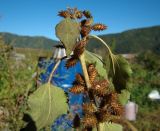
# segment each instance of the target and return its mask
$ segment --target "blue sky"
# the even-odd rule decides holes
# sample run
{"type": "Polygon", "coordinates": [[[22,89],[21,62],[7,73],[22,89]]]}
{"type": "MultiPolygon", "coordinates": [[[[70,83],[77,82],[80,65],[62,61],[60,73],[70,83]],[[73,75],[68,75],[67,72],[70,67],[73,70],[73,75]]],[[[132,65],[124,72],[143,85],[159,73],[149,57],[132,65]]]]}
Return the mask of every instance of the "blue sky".
{"type": "Polygon", "coordinates": [[[105,24],[109,27],[107,30],[102,32],[98,32],[98,34],[105,34],[116,33],[135,28],[152,26],[156,25],[160,25],[160,0],[0,0],[0,32],[8,32],[15,33],[20,35],[41,36],[45,36],[56,40],[55,33],[55,29],[54,31],[55,25],[62,19],[57,16],[57,11],[66,9],[66,7],[76,7],[81,10],[87,9],[91,11],[94,17],[94,22],[100,22],[105,24]]]}

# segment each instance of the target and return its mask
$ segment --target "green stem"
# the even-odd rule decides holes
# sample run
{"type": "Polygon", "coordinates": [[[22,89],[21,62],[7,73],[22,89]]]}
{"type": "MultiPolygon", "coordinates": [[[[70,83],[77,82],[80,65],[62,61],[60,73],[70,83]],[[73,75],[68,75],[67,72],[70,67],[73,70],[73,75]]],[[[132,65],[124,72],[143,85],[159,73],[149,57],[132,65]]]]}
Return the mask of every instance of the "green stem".
{"type": "MultiPolygon", "coordinates": [[[[114,60],[113,56],[114,56],[111,50],[104,40],[103,40],[99,37],[95,35],[90,35],[91,38],[94,38],[100,41],[107,49],[109,53],[109,55],[111,59],[113,71],[114,75],[115,73],[115,69],[114,60]]],[[[102,124],[98,124],[97,127],[97,131],[103,131],[103,127],[102,124]]]]}
{"type": "Polygon", "coordinates": [[[50,83],[52,78],[55,71],[59,65],[61,61],[60,58],[56,63],[50,75],[47,83],[50,83]]]}
{"type": "MultiPolygon", "coordinates": [[[[84,53],[79,57],[81,58],[79,58],[81,63],[84,76],[85,82],[88,90],[89,89],[91,88],[91,84],[89,78],[88,72],[86,66],[85,60],[84,53]]],[[[89,97],[91,100],[92,101],[95,103],[96,107],[98,107],[98,103],[93,93],[90,93],[88,92],[89,97]]]]}
{"type": "MultiPolygon", "coordinates": [[[[79,57],[81,58],[79,58],[81,63],[84,76],[85,82],[88,90],[89,89],[91,88],[91,84],[89,78],[88,72],[86,66],[85,60],[84,53],[79,57]]],[[[90,100],[94,101],[94,102],[96,106],[97,108],[98,106],[98,102],[97,102],[95,97],[94,94],[92,94],[88,92],[88,97],[89,95],[90,100]]],[[[100,131],[99,124],[96,125],[97,131],[100,131]]]]}
{"type": "Polygon", "coordinates": [[[97,124],[96,129],[97,127],[97,131],[102,131],[100,125],[101,124],[97,124]]]}
{"type": "Polygon", "coordinates": [[[91,84],[89,78],[89,77],[86,66],[84,54],[83,54],[80,56],[80,60],[82,67],[83,72],[86,85],[88,89],[91,88],[91,84]]]}
{"type": "Polygon", "coordinates": [[[110,48],[104,40],[103,40],[99,37],[95,35],[91,35],[88,37],[93,38],[94,38],[98,40],[105,45],[105,46],[108,50],[112,63],[113,69],[114,75],[115,73],[115,68],[114,61],[113,54],[110,48]]]}

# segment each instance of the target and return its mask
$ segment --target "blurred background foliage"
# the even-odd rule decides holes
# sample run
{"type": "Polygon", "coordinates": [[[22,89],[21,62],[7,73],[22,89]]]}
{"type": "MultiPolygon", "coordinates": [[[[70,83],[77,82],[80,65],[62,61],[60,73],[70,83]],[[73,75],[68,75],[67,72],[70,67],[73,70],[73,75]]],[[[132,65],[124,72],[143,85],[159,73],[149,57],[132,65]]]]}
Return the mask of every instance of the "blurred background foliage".
{"type": "MultiPolygon", "coordinates": [[[[130,99],[138,104],[139,109],[136,122],[132,122],[138,130],[143,130],[147,131],[160,129],[160,119],[159,115],[160,111],[160,101],[152,101],[148,98],[148,94],[155,89],[160,92],[160,61],[159,48],[160,40],[159,36],[160,32],[159,26],[146,29],[132,30],[120,34],[101,36],[105,41],[108,41],[110,46],[115,53],[131,53],[135,56],[128,59],[131,67],[132,67],[132,78],[128,88],[132,94],[130,99]]],[[[22,120],[23,116],[23,112],[27,108],[26,104],[26,100],[30,89],[33,89],[35,83],[33,75],[37,68],[36,67],[39,56],[51,56],[52,52],[48,50],[43,50],[44,45],[46,38],[34,39],[30,37],[26,38],[19,36],[14,37],[10,34],[1,33],[0,35],[5,39],[0,41],[0,129],[3,128],[19,131],[25,124],[22,120]],[[26,57],[20,60],[16,59],[15,53],[22,54],[26,57]],[[19,41],[21,46],[18,46],[19,41]],[[40,48],[38,49],[32,49],[34,48],[40,48]],[[23,46],[24,48],[19,48],[23,46]]],[[[99,54],[103,57],[106,56],[106,52],[103,50],[103,46],[101,46],[95,41],[91,41],[87,48],[89,50],[94,50],[94,52],[99,54]]],[[[49,47],[50,49],[54,45],[58,43],[55,41],[56,43],[51,42],[50,46],[45,46],[45,49],[49,47]]],[[[106,65],[105,67],[107,71],[109,67],[107,59],[104,59],[106,65]]]]}
{"type": "MultiPolygon", "coordinates": [[[[23,114],[27,107],[26,102],[29,91],[35,84],[35,82],[33,78],[32,77],[33,74],[36,70],[37,60],[38,60],[37,56],[38,50],[26,49],[20,50],[22,49],[15,49],[11,46],[6,45],[1,39],[0,44],[0,129],[6,130],[10,129],[11,131],[13,130],[18,131],[26,124],[22,121],[23,117],[23,114]],[[18,54],[23,53],[25,57],[26,58],[22,57],[21,59],[17,59],[19,56],[14,55],[18,53],[18,54]]],[[[47,54],[48,52],[43,51],[39,50],[39,55],[44,54],[48,55],[47,54]]]]}
{"type": "Polygon", "coordinates": [[[160,56],[154,52],[149,51],[145,51],[145,52],[140,53],[136,58],[132,65],[133,74],[132,77],[132,83],[133,81],[131,92],[131,100],[137,103],[139,108],[139,110],[137,116],[137,121],[133,122],[138,129],[139,130],[143,130],[147,131],[154,130],[156,131],[160,129],[160,118],[158,114],[160,113],[160,101],[158,100],[153,101],[148,98],[148,94],[153,90],[158,90],[160,93],[160,78],[159,80],[160,74],[160,56]]]}

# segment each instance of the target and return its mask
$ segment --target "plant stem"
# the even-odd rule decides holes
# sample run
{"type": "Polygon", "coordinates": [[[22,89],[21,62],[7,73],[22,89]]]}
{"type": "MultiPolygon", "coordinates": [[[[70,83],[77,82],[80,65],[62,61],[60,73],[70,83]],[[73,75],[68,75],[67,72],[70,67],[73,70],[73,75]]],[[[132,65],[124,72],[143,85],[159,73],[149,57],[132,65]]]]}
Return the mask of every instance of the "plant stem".
{"type": "MultiPolygon", "coordinates": [[[[84,53],[80,56],[80,61],[81,63],[84,76],[85,81],[87,88],[87,90],[89,91],[90,87],[91,89],[91,84],[89,78],[89,77],[86,66],[85,60],[84,53]]],[[[98,102],[97,102],[95,97],[93,93],[91,92],[88,92],[88,93],[88,95],[91,101],[93,101],[95,104],[97,108],[98,106],[98,102]]]]}
{"type": "Polygon", "coordinates": [[[101,129],[100,124],[98,124],[96,125],[97,131],[101,131],[101,129]]]}
{"type": "Polygon", "coordinates": [[[110,48],[106,43],[104,40],[99,37],[95,35],[90,35],[91,38],[94,38],[100,41],[105,45],[108,50],[111,55],[112,53],[112,52],[110,48]]]}
{"type": "MultiPolygon", "coordinates": [[[[88,90],[89,89],[91,88],[91,84],[89,78],[89,77],[86,66],[85,60],[84,53],[79,57],[81,58],[79,58],[81,63],[84,76],[85,82],[88,90]]],[[[98,103],[95,98],[94,95],[94,94],[88,92],[88,93],[90,100],[94,101],[95,105],[97,106],[95,107],[98,107],[98,103]]],[[[96,125],[97,131],[100,131],[99,124],[96,125]]]]}
{"type": "Polygon", "coordinates": [[[88,89],[91,88],[91,85],[88,74],[85,61],[84,53],[80,56],[80,60],[82,67],[83,72],[86,85],[88,89]]]}
{"type": "Polygon", "coordinates": [[[90,87],[91,89],[91,84],[89,78],[88,72],[86,67],[85,56],[84,58],[84,53],[79,57],[81,58],[79,58],[81,63],[84,76],[85,82],[87,87],[88,95],[91,101],[93,101],[95,103],[96,107],[98,107],[98,103],[95,98],[94,94],[91,92],[89,92],[90,87]]]}
{"type": "Polygon", "coordinates": [[[98,40],[105,45],[105,46],[108,50],[110,58],[111,58],[113,69],[114,74],[115,74],[115,70],[114,61],[113,55],[114,55],[111,50],[110,48],[104,40],[99,37],[95,35],[91,35],[88,37],[93,38],[94,38],[98,40]]]}
{"type": "MultiPolygon", "coordinates": [[[[92,38],[92,37],[98,40],[105,45],[105,46],[108,50],[112,63],[113,69],[114,74],[115,72],[115,68],[114,63],[113,54],[109,47],[105,42],[105,41],[102,40],[102,39],[95,35],[91,35],[90,37],[92,38]]],[[[103,131],[103,127],[102,124],[98,124],[96,125],[97,131],[103,131]]],[[[95,103],[98,108],[97,104],[98,105],[95,98],[94,99],[95,103]]],[[[93,94],[93,96],[94,96],[94,95],[93,94]]]]}
{"type": "Polygon", "coordinates": [[[56,63],[50,75],[47,83],[50,83],[52,78],[55,71],[59,65],[61,61],[61,59],[59,59],[56,63]]]}

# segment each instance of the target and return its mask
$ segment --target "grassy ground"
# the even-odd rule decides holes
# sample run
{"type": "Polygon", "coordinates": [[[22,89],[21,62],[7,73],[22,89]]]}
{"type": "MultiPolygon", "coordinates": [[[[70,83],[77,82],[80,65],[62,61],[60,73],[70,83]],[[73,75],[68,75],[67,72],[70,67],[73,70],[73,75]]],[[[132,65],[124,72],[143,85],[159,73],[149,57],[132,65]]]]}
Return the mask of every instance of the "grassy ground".
{"type": "Polygon", "coordinates": [[[160,108],[158,109],[157,109],[150,111],[140,111],[137,116],[137,120],[134,122],[132,122],[139,131],[159,131],[160,129],[160,116],[159,118],[160,112],[160,108]]]}

